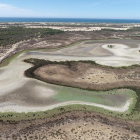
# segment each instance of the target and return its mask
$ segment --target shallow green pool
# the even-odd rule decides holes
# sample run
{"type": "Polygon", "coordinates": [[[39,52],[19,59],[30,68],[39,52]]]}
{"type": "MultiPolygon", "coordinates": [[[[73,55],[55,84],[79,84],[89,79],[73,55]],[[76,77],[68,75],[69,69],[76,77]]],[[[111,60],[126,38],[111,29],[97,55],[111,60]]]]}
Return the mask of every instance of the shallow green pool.
{"type": "Polygon", "coordinates": [[[135,91],[128,89],[116,89],[108,91],[90,91],[78,89],[67,87],[60,87],[57,94],[54,97],[53,95],[53,99],[60,101],[58,102],[75,101],[81,101],[95,103],[110,106],[115,106],[113,107],[119,106],[117,107],[124,105],[126,102],[128,100],[135,97],[133,96],[137,96],[136,95],[135,91]]]}

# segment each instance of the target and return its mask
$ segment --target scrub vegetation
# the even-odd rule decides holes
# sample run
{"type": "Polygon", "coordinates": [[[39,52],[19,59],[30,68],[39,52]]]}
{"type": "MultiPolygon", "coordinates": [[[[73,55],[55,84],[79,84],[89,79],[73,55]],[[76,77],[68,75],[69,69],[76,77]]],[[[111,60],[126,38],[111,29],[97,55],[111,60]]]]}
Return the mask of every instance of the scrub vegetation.
{"type": "Polygon", "coordinates": [[[33,29],[35,28],[31,28],[15,27],[11,27],[7,28],[0,28],[0,46],[5,46],[9,45],[14,44],[20,41],[32,39],[40,37],[40,38],[47,37],[49,35],[53,35],[57,34],[64,33],[64,31],[53,29],[48,28],[44,29],[37,28],[33,29]]]}
{"type": "Polygon", "coordinates": [[[29,59],[23,60],[28,63],[31,63],[35,66],[25,71],[25,75],[28,77],[34,78],[53,84],[59,85],[84,89],[89,90],[108,90],[116,88],[130,87],[132,86],[139,87],[140,77],[139,72],[140,74],[139,65],[135,65],[122,67],[115,68],[115,67],[104,66],[97,64],[93,61],[63,61],[59,62],[53,61],[48,61],[41,59],[36,59],[33,58],[29,59]],[[135,82],[135,77],[137,80],[137,82],[135,82]],[[132,70],[131,74],[130,75],[130,70],[132,70]],[[95,72],[98,71],[97,73],[95,72]]]}

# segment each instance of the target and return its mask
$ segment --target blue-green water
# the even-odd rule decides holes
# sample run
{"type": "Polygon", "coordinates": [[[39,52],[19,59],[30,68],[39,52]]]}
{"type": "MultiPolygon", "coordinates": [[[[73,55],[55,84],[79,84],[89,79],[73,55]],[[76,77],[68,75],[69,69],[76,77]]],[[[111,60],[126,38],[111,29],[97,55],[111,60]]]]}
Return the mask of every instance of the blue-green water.
{"type": "Polygon", "coordinates": [[[12,18],[4,17],[0,17],[0,22],[68,22],[83,23],[140,23],[140,18],[139,20],[129,19],[94,19],[78,18],[12,18]]]}

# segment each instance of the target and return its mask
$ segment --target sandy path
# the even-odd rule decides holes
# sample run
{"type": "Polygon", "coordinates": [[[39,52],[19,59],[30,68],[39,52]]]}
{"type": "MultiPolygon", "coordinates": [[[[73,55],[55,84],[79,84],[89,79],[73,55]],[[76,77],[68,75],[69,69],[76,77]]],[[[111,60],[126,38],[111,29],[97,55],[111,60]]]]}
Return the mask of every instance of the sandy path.
{"type": "Polygon", "coordinates": [[[20,43],[22,43],[22,41],[17,43],[13,45],[12,46],[9,50],[2,54],[2,56],[0,58],[0,62],[8,56],[10,56],[8,55],[12,52],[14,52],[14,50],[18,47],[20,43]]]}

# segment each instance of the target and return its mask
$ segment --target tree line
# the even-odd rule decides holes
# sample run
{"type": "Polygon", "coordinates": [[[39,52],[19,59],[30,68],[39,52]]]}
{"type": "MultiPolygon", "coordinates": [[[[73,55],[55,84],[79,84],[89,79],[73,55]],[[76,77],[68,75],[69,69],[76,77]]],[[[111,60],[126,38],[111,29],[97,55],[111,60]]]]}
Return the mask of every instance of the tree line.
{"type": "Polygon", "coordinates": [[[0,46],[5,46],[17,43],[17,42],[30,39],[36,38],[40,38],[47,37],[49,35],[53,35],[61,33],[65,32],[64,31],[53,29],[47,28],[43,29],[37,28],[31,28],[15,27],[10,27],[8,28],[0,28],[0,46]]]}

